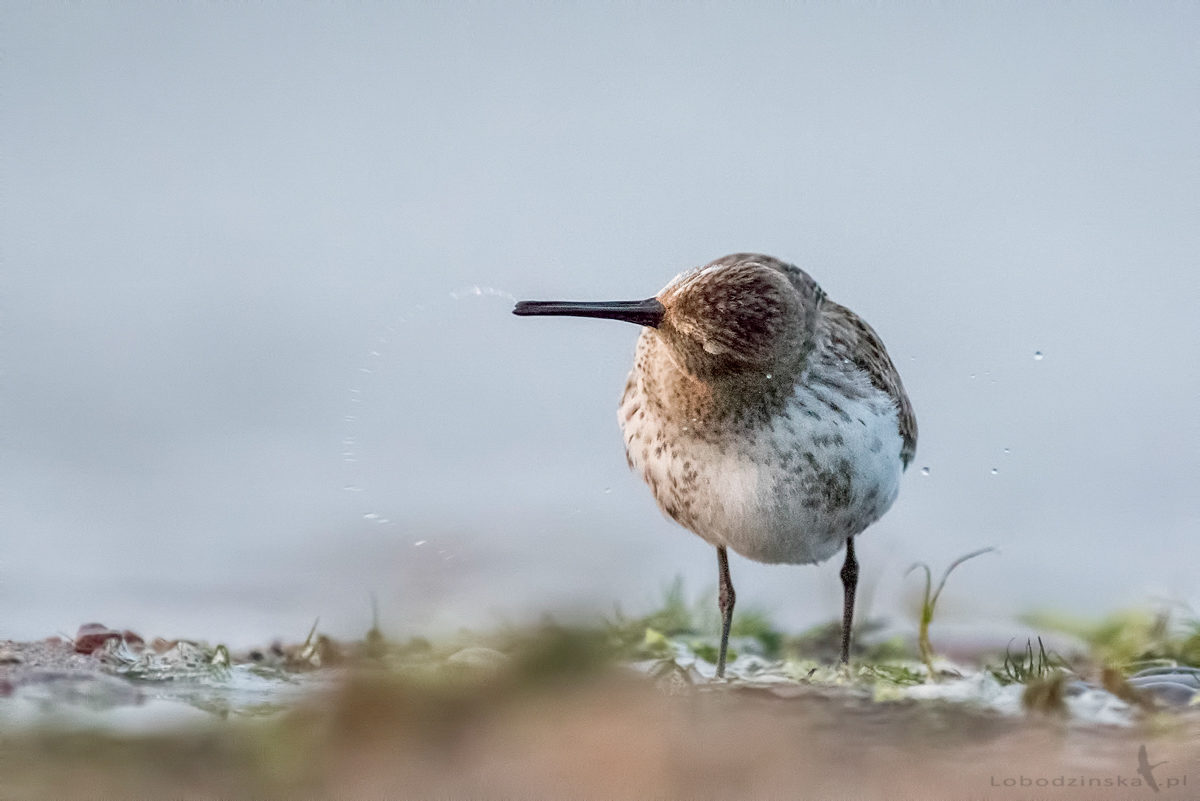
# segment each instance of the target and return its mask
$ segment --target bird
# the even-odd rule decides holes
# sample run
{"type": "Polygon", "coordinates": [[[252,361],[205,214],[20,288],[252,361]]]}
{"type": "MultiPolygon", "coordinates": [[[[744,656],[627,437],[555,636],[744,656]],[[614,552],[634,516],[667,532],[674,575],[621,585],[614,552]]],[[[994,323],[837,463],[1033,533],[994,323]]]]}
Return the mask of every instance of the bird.
{"type": "Polygon", "coordinates": [[[1164,761],[1150,764],[1146,747],[1143,743],[1138,750],[1138,764],[1137,773],[1143,777],[1148,786],[1152,788],[1154,792],[1159,792],[1159,786],[1153,774],[1153,769],[1167,763],[1164,759],[1164,761]]]}
{"type": "Polygon", "coordinates": [[[915,457],[917,419],[898,372],[877,333],[857,314],[830,299],[808,272],[771,256],[738,252],[678,274],[655,297],[631,301],[519,301],[512,311],[519,316],[573,316],[620,320],[643,326],[618,410],[628,466],[643,478],[663,513],[716,548],[721,631],[715,676],[724,678],[735,596],[728,560],[728,549],[758,563],[811,564],[823,562],[845,548],[840,663],[848,665],[859,568],[853,540],[893,506],[903,472],[915,457]]]}

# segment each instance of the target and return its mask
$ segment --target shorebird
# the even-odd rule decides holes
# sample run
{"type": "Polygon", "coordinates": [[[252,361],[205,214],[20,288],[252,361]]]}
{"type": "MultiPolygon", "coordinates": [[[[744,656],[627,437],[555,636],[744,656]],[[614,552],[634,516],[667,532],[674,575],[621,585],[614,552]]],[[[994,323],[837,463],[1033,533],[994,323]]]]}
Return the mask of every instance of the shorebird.
{"type": "Polygon", "coordinates": [[[767,255],[738,253],[680,274],[653,298],[608,302],[522,301],[513,309],[516,315],[564,315],[622,320],[644,326],[618,412],[629,466],[643,477],[664,514],[716,547],[722,627],[716,674],[723,678],[735,596],[729,570],[727,548],[758,562],[800,564],[821,563],[844,547],[841,663],[848,663],[858,571],[853,539],[888,510],[898,494],[901,475],[914,456],[918,425],[898,373],[877,333],[855,313],[831,300],[805,271],[767,255]]]}

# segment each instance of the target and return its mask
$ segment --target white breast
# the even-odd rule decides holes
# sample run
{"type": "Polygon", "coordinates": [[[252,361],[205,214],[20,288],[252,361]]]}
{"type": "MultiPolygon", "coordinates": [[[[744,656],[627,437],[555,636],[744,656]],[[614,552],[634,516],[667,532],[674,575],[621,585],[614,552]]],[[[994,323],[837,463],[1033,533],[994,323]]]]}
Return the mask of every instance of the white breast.
{"type": "Polygon", "coordinates": [[[725,545],[747,558],[770,563],[811,563],[825,560],[885,513],[895,499],[903,467],[900,459],[901,441],[894,403],[862,377],[846,398],[827,386],[799,383],[784,412],[758,428],[727,433],[698,427],[699,421],[674,421],[655,414],[636,389],[625,398],[620,416],[630,466],[645,478],[663,512],[713,545],[725,545]],[[625,413],[636,405],[637,414],[625,413]]]}

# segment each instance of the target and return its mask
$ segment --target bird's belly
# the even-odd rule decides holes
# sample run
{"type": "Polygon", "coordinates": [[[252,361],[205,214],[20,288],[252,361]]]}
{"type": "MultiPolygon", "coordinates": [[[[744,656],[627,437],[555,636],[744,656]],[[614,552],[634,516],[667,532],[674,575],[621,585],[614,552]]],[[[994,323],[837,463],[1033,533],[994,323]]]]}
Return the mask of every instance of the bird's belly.
{"type": "Polygon", "coordinates": [[[644,477],[664,513],[715,546],[726,546],[747,558],[766,563],[809,563],[823,561],[884,514],[896,498],[902,469],[900,437],[895,409],[888,403],[869,398],[840,403],[836,414],[811,415],[803,403],[756,429],[722,437],[715,431],[677,427],[648,415],[624,425],[627,454],[632,467],[644,477]]]}

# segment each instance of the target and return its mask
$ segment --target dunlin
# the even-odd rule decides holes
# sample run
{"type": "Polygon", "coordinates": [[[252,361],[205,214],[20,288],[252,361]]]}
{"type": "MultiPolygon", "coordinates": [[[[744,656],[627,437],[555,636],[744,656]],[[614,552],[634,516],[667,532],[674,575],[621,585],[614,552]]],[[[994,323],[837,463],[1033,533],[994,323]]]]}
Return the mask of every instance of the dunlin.
{"type": "Polygon", "coordinates": [[[897,496],[901,475],[915,454],[917,423],[899,375],[877,334],[856,314],[829,299],[805,271],[766,255],[733,254],[680,274],[653,298],[635,301],[601,302],[522,301],[513,309],[516,315],[566,315],[624,320],[644,326],[618,412],[629,464],[645,479],[663,513],[717,548],[722,629],[716,675],[723,677],[735,595],[729,572],[727,548],[758,562],[803,564],[823,562],[844,546],[841,662],[848,663],[858,569],[853,539],[887,511],[897,496]]]}

